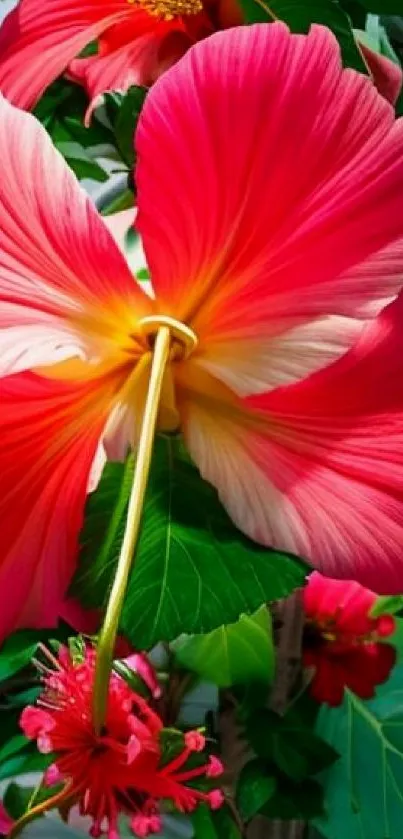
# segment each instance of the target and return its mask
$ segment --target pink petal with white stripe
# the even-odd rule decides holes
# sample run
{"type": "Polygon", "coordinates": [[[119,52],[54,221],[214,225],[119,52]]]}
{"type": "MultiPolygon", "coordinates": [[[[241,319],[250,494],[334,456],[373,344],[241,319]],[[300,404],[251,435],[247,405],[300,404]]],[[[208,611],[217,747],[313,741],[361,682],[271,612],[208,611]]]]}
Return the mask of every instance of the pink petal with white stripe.
{"type": "Polygon", "coordinates": [[[53,146],[46,132],[33,116],[18,110],[0,96],[0,157],[2,161],[2,177],[0,183],[0,342],[1,355],[0,370],[4,374],[35,366],[57,362],[68,356],[96,352],[91,346],[91,328],[97,340],[102,318],[122,324],[122,310],[130,311],[135,316],[149,312],[148,300],[135,282],[123,257],[91,201],[79,185],[62,157],[53,146]]]}
{"type": "Polygon", "coordinates": [[[355,347],[335,364],[301,382],[241,401],[211,378],[210,384],[198,377],[197,366],[182,384],[182,413],[187,444],[203,476],[217,487],[222,501],[237,525],[255,541],[300,554],[328,576],[354,579],[378,593],[394,593],[402,591],[403,571],[403,393],[401,385],[403,370],[403,298],[398,298],[367,329],[355,347]]]}
{"type": "MultiPolygon", "coordinates": [[[[314,25],[307,36],[291,34],[283,23],[234,28],[214,35],[191,48],[183,59],[153,85],[140,117],[137,136],[138,222],[160,310],[188,322],[199,336],[199,357],[225,381],[242,380],[238,392],[247,392],[250,366],[249,393],[270,388],[272,382],[293,380],[323,366],[345,352],[347,332],[341,334],[336,316],[360,320],[372,304],[372,315],[402,287],[403,189],[403,121],[395,122],[394,111],[365,76],[342,68],[338,43],[328,29],[314,25]],[[304,326],[305,362],[282,375],[282,339],[287,354],[294,335],[296,356],[300,350],[295,331],[304,326]],[[328,327],[321,346],[318,337],[326,318],[328,327]],[[270,354],[270,340],[273,340],[273,367],[266,362],[270,354]],[[387,249],[388,272],[379,259],[387,249]],[[231,371],[228,367],[228,345],[232,345],[231,371]]],[[[348,345],[354,342],[360,329],[352,325],[348,345]]]]}

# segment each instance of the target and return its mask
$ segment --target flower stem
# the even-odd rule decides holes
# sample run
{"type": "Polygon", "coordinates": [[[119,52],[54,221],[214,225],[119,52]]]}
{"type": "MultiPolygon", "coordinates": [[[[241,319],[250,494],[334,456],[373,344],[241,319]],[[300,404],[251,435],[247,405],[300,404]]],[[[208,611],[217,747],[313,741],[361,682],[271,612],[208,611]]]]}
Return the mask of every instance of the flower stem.
{"type": "Polygon", "coordinates": [[[138,539],[145,495],[150,467],[164,373],[169,356],[171,333],[169,326],[161,326],[158,330],[155,340],[150,378],[140,433],[132,487],[129,502],[125,531],[115,576],[98,642],[94,684],[93,711],[95,732],[99,733],[104,723],[107,709],[108,689],[115,645],[127,584],[138,539]]]}
{"type": "Polygon", "coordinates": [[[72,792],[71,785],[69,782],[63,789],[51,797],[35,806],[28,809],[13,825],[11,830],[8,835],[8,839],[16,839],[20,834],[24,827],[33,820],[44,814],[49,810],[54,809],[59,805],[67,803],[72,797],[72,792]]]}

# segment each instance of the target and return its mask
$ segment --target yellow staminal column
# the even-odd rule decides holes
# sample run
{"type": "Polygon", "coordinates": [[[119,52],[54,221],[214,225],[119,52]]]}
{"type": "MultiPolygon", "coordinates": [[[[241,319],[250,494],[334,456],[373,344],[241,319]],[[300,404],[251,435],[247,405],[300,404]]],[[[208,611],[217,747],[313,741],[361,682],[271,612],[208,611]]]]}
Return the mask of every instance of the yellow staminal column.
{"type": "Polygon", "coordinates": [[[133,481],[129,502],[125,531],[115,577],[110,594],[103,623],[98,642],[94,686],[93,708],[94,726],[97,733],[101,732],[106,715],[110,674],[112,669],[114,649],[125,595],[139,534],[144,501],[148,478],[166,368],[174,345],[178,342],[182,349],[182,357],[189,355],[197,344],[197,338],[187,326],[167,316],[146,317],[139,323],[145,334],[156,334],[149,383],[139,437],[133,481]]]}
{"type": "Polygon", "coordinates": [[[141,517],[151,460],[159,407],[160,396],[166,365],[169,358],[171,335],[169,326],[162,326],[158,331],[155,342],[149,383],[139,440],[133,481],[127,515],[127,522],[117,568],[98,643],[94,685],[94,702],[93,709],[95,730],[99,733],[103,726],[106,714],[109,680],[118,628],[133,557],[140,529],[141,517]]]}

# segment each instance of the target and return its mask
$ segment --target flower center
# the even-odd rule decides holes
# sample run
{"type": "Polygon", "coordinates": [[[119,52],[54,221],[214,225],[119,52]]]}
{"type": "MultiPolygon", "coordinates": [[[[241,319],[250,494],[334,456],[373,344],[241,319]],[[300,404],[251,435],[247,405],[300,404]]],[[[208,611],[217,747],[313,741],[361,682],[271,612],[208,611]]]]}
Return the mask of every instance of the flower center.
{"type": "Polygon", "coordinates": [[[203,8],[202,0],[128,0],[129,3],[138,4],[147,12],[152,15],[168,21],[178,17],[195,15],[201,12],[203,8]]]}
{"type": "Polygon", "coordinates": [[[169,329],[170,335],[170,344],[169,359],[164,372],[160,395],[159,408],[157,427],[159,431],[171,433],[178,431],[180,424],[180,417],[177,404],[174,367],[176,363],[186,360],[196,348],[198,343],[198,338],[191,328],[176,319],[166,315],[155,315],[142,318],[139,324],[140,333],[153,350],[158,330],[164,327],[169,329]]]}
{"type": "Polygon", "coordinates": [[[198,338],[191,328],[174,318],[164,315],[152,315],[141,319],[139,326],[141,332],[148,342],[151,347],[153,347],[157,332],[160,327],[165,326],[169,328],[172,338],[171,360],[180,361],[188,358],[197,346],[198,342],[198,338]]]}

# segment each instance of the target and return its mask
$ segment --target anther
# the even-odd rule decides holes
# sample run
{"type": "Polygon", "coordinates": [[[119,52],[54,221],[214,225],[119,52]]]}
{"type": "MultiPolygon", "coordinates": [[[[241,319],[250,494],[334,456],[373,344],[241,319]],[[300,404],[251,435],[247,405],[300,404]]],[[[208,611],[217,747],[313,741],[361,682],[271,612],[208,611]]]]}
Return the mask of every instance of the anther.
{"type": "Polygon", "coordinates": [[[195,15],[200,13],[203,9],[202,0],[128,0],[128,2],[139,5],[150,14],[164,20],[172,20],[177,18],[195,15]]]}
{"type": "Polygon", "coordinates": [[[184,358],[188,358],[197,346],[198,342],[198,338],[191,328],[172,317],[164,315],[153,315],[142,318],[139,322],[139,327],[142,334],[149,339],[157,333],[159,328],[164,326],[169,328],[173,339],[180,343],[184,350],[184,358]]]}

